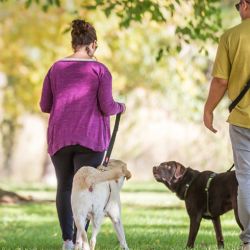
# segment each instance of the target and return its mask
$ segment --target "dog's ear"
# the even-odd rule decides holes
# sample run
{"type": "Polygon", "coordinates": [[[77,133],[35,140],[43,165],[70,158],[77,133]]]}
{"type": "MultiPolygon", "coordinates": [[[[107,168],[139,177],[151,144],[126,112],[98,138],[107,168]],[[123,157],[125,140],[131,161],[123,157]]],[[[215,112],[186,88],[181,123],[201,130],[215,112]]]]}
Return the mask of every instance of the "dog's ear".
{"type": "Polygon", "coordinates": [[[182,165],[178,163],[176,163],[177,166],[176,167],[175,176],[174,174],[175,180],[176,181],[177,181],[181,178],[182,178],[186,171],[186,168],[182,165]]]}
{"type": "Polygon", "coordinates": [[[126,180],[130,179],[132,175],[131,173],[127,168],[127,164],[125,163],[123,163],[122,170],[124,174],[124,175],[126,178],[126,180]]]}
{"type": "Polygon", "coordinates": [[[126,169],[125,171],[125,175],[127,181],[129,179],[133,176],[132,175],[130,171],[126,169]]]}

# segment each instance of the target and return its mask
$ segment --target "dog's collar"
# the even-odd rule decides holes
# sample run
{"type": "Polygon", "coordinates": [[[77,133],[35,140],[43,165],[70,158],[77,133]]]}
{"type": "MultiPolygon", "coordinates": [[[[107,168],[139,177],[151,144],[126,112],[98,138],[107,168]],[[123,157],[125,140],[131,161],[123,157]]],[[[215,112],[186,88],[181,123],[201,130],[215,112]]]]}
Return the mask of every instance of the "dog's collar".
{"type": "Polygon", "coordinates": [[[183,197],[184,201],[185,200],[189,189],[192,184],[197,177],[199,175],[197,175],[193,177],[190,182],[185,185],[184,199],[183,197]]]}
{"type": "MultiPolygon", "coordinates": [[[[182,195],[183,194],[178,194],[178,192],[176,193],[178,197],[182,200],[185,200],[189,189],[192,184],[194,181],[198,176],[199,175],[195,175],[190,181],[191,182],[186,183],[185,186],[184,194],[182,195]]],[[[187,168],[185,173],[182,178],[185,176],[188,171],[187,170],[192,168],[187,168]]]]}

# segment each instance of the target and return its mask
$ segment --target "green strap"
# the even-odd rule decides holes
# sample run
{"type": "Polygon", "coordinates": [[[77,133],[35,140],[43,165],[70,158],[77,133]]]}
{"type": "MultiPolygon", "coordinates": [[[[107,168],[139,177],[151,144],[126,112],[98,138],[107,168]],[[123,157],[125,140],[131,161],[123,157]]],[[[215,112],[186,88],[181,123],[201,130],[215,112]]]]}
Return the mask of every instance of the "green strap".
{"type": "Polygon", "coordinates": [[[185,186],[184,199],[186,198],[188,190],[190,186],[190,184],[186,184],[185,186]]]}
{"type": "Polygon", "coordinates": [[[192,184],[194,181],[199,175],[197,175],[193,177],[190,182],[185,185],[184,199],[183,197],[184,201],[186,197],[189,189],[192,184]]]}
{"type": "Polygon", "coordinates": [[[209,209],[209,188],[212,180],[216,175],[216,173],[212,173],[209,177],[207,182],[205,190],[207,198],[207,213],[206,211],[205,215],[210,216],[212,216],[209,209]]]}

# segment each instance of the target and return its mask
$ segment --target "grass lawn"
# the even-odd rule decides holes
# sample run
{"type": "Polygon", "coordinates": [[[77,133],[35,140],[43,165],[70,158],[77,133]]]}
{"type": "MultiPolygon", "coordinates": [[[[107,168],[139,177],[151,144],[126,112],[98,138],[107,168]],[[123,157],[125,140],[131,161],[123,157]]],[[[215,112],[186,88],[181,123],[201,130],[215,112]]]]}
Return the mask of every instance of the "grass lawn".
{"type": "MultiPolygon", "coordinates": [[[[122,218],[126,234],[127,242],[131,250],[157,250],[184,249],[188,234],[189,221],[184,207],[184,203],[180,201],[162,185],[154,182],[138,183],[126,182],[121,195],[122,203],[122,218]]],[[[23,249],[43,249],[45,250],[61,248],[61,237],[54,203],[33,203],[30,204],[0,205],[0,249],[23,249]]],[[[240,231],[234,219],[232,211],[222,217],[222,225],[225,243],[225,249],[233,249],[238,250],[240,243],[238,237],[240,231]]],[[[117,240],[111,222],[106,218],[97,239],[96,250],[104,250],[119,249],[117,240]]],[[[203,220],[198,236],[196,240],[196,249],[216,249],[216,242],[212,222],[203,220]]],[[[23,186],[11,186],[11,190],[16,191],[22,194],[31,194],[35,197],[41,198],[55,198],[55,189],[36,186],[23,186]]]]}

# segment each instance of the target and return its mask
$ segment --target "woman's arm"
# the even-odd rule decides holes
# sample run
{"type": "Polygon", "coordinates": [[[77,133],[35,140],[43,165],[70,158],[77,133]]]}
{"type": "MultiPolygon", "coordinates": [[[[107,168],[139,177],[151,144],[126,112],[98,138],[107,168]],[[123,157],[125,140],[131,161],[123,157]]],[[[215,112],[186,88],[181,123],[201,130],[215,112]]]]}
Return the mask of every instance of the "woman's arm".
{"type": "Polygon", "coordinates": [[[50,69],[46,76],[43,83],[42,96],[41,94],[40,105],[41,111],[46,113],[50,113],[52,107],[53,101],[53,95],[51,87],[50,74],[50,69]]]}
{"type": "Polygon", "coordinates": [[[104,69],[104,71],[101,76],[100,78],[100,82],[98,92],[98,100],[100,107],[101,112],[106,116],[114,115],[123,112],[125,112],[126,107],[124,106],[126,105],[118,102],[115,102],[112,95],[112,77],[110,73],[107,69],[104,69]]]}

